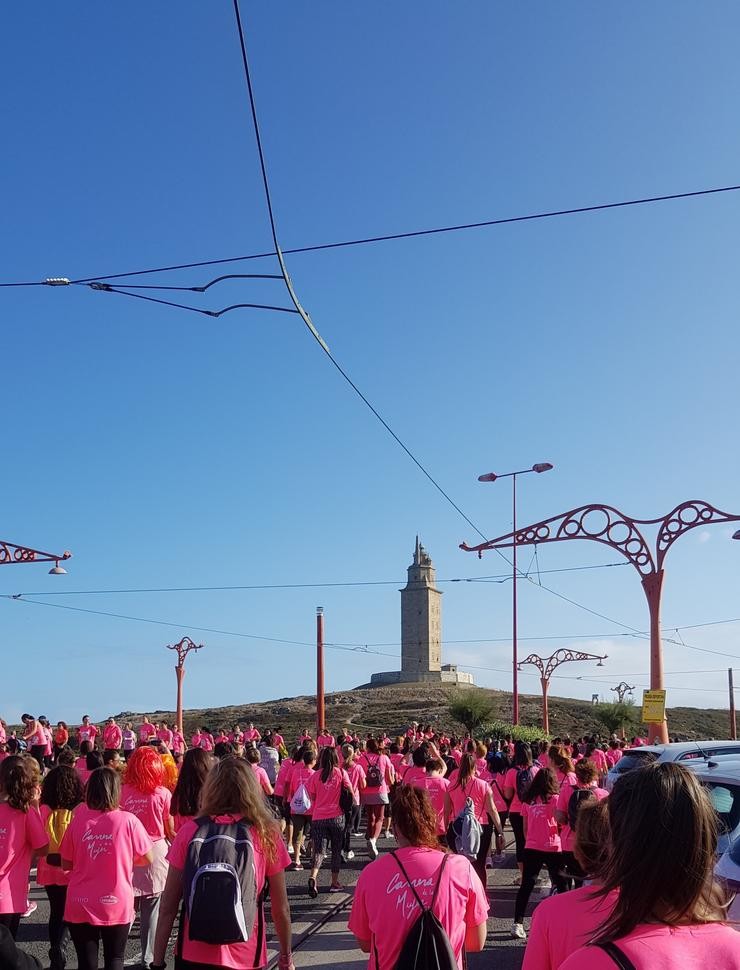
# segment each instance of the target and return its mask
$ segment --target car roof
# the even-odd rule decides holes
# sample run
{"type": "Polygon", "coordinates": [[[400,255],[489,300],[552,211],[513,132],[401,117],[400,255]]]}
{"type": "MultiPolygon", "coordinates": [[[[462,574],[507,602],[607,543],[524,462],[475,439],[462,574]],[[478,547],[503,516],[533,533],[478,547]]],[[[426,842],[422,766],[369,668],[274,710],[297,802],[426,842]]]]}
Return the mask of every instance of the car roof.
{"type": "Polygon", "coordinates": [[[692,766],[693,773],[702,781],[717,781],[727,783],[740,783],[740,755],[737,759],[727,758],[723,758],[717,762],[692,766]]]}
{"type": "Polygon", "coordinates": [[[704,740],[681,742],[672,742],[664,744],[646,745],[625,749],[624,754],[631,754],[643,752],[652,753],[658,755],[666,752],[679,753],[698,751],[708,748],[715,750],[719,748],[734,746],[740,748],[740,741],[726,740],[704,740]]]}

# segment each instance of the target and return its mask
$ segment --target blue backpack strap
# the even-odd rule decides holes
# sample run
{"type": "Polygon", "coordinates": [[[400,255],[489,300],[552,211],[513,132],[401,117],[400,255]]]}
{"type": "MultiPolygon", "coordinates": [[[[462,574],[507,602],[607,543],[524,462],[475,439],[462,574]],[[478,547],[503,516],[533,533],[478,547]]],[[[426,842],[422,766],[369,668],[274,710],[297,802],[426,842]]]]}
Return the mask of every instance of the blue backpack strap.
{"type": "Polygon", "coordinates": [[[620,970],[636,970],[635,966],[623,951],[613,942],[608,942],[604,943],[594,944],[609,956],[620,970]]]}

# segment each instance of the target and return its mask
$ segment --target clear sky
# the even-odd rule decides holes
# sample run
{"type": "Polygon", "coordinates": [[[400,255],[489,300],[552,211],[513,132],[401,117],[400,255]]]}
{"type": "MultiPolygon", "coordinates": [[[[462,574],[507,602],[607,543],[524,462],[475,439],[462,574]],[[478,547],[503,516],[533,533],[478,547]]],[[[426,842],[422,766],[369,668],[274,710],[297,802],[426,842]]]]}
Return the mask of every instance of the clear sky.
{"type": "MultiPolygon", "coordinates": [[[[494,553],[480,561],[457,548],[476,534],[431,486],[336,373],[296,316],[239,311],[214,319],[80,287],[0,290],[3,467],[0,539],[74,553],[67,577],[49,577],[45,566],[2,567],[0,593],[36,592],[35,602],[0,599],[0,715],[14,720],[23,709],[67,719],[173,704],[172,655],[163,648],[188,632],[208,646],[188,666],[186,702],[191,706],[239,703],[312,691],[315,606],[326,608],[326,639],[396,656],[328,651],[328,689],[353,687],[399,662],[399,595],[418,531],[443,580],[497,575],[508,568],[494,553]],[[357,582],[388,585],[249,591],[57,595],[72,590],[357,582]],[[161,625],[76,611],[93,610],[166,621],[161,625]],[[200,631],[196,627],[256,635],[254,639],[200,631]]],[[[521,481],[520,524],[600,500],[639,517],[658,516],[691,497],[740,513],[737,385],[740,193],[289,257],[297,291],[338,360],[485,535],[511,529],[509,484],[479,485],[477,475],[552,460],[556,470],[521,481]]],[[[738,183],[738,117],[740,8],[734,3],[510,4],[488,2],[250,3],[243,12],[280,239],[288,247],[738,183]]],[[[77,0],[72,4],[14,4],[5,11],[0,41],[3,108],[1,279],[5,281],[98,275],[272,249],[231,6],[227,0],[114,4],[77,0]]],[[[625,567],[542,575],[550,588],[612,619],[600,619],[523,580],[520,589],[522,651],[571,645],[610,656],[604,669],[563,668],[573,679],[553,681],[552,693],[588,697],[621,681],[647,685],[647,644],[618,634],[648,624],[638,576],[625,567]]],[[[739,616],[740,549],[727,525],[691,533],[670,551],[664,601],[666,630],[739,616]]],[[[444,583],[445,659],[473,669],[479,684],[508,688],[511,583],[444,583]]],[[[740,656],[740,622],[679,631],[687,646],[665,644],[669,704],[725,705],[726,667],[740,656]]],[[[235,302],[284,302],[280,283],[236,280],[182,300],[216,310],[235,302]]],[[[592,542],[541,547],[540,570],[620,561],[592,542]]],[[[138,279],[139,284],[202,285],[220,271],[203,269],[138,279]]],[[[259,260],[241,271],[277,272],[274,260],[259,260]]]]}

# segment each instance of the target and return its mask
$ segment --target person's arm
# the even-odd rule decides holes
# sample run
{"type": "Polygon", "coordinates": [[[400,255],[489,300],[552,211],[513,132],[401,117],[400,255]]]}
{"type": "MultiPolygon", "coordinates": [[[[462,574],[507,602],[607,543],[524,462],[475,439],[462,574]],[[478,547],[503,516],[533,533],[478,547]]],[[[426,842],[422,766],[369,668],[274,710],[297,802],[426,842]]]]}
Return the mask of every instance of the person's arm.
{"type": "Polygon", "coordinates": [[[265,777],[263,780],[263,788],[266,795],[271,796],[275,793],[272,785],[269,780],[269,779],[265,773],[265,777]]]}
{"type": "Polygon", "coordinates": [[[493,821],[494,830],[497,836],[502,834],[503,832],[499,814],[493,802],[492,794],[489,788],[486,794],[486,811],[489,817],[493,821]]]}
{"type": "Polygon", "coordinates": [[[445,795],[444,806],[444,819],[445,831],[449,827],[451,816],[452,818],[453,808],[452,803],[449,795],[446,791],[445,795]]]}
{"type": "Polygon", "coordinates": [[[555,814],[555,818],[561,827],[562,826],[566,825],[568,821],[567,813],[556,808],[555,814]]]}
{"type": "Polygon", "coordinates": [[[14,940],[6,926],[0,924],[0,968],[11,968],[15,970],[40,970],[42,965],[37,958],[17,947],[14,940]]]}
{"type": "Polygon", "coordinates": [[[166,883],[159,906],[159,914],[153,952],[153,965],[162,966],[166,961],[167,949],[170,935],[182,896],[183,887],[182,870],[176,868],[170,864],[168,871],[166,883]]]}
{"type": "Polygon", "coordinates": [[[278,941],[280,954],[279,959],[280,970],[286,970],[293,967],[292,954],[292,931],[290,909],[287,895],[284,872],[282,870],[274,875],[268,877],[271,906],[271,915],[278,941]]]}
{"type": "Polygon", "coordinates": [[[357,939],[357,943],[360,950],[365,953],[369,953],[371,948],[371,944],[370,940],[357,939]]]}
{"type": "Polygon", "coordinates": [[[133,861],[134,866],[144,866],[150,864],[153,860],[153,853],[151,849],[148,852],[140,856],[135,857],[133,861]]]}
{"type": "Polygon", "coordinates": [[[466,928],[465,942],[464,946],[466,952],[479,952],[483,950],[485,944],[487,933],[487,922],[485,921],[476,926],[470,926],[466,928]]]}

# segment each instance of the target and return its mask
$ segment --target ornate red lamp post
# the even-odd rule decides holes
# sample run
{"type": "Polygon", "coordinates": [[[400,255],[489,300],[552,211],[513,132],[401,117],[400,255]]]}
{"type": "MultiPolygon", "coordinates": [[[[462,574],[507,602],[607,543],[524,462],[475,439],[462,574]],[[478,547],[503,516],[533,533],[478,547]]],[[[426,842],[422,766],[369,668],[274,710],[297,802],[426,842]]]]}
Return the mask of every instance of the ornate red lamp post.
{"type": "Polygon", "coordinates": [[[72,558],[72,552],[66,551],[61,554],[50,553],[14,544],[10,542],[0,540],[0,565],[18,564],[25,563],[52,562],[56,564],[49,570],[49,575],[64,575],[67,571],[58,563],[72,558]]]}
{"type": "Polygon", "coordinates": [[[509,473],[497,474],[492,472],[480,475],[477,479],[481,482],[492,483],[502,478],[512,478],[512,533],[514,540],[511,544],[513,548],[512,567],[512,724],[519,725],[518,654],[518,636],[517,575],[518,571],[517,564],[517,478],[522,475],[530,473],[540,474],[553,469],[553,464],[548,462],[535,463],[531,468],[509,473]]]}
{"type": "Polygon", "coordinates": [[[630,686],[625,682],[621,682],[615,687],[610,689],[617,694],[617,699],[619,703],[623,703],[626,695],[631,694],[634,689],[634,685],[630,686]]]}
{"type": "Polygon", "coordinates": [[[176,723],[179,731],[183,733],[183,712],[182,687],[185,671],[185,657],[192,651],[197,651],[203,648],[204,644],[196,644],[186,635],[181,641],[173,645],[167,645],[167,649],[175,650],[177,652],[178,660],[175,668],[177,683],[176,723]]]}
{"type": "Polygon", "coordinates": [[[545,734],[549,734],[549,722],[548,699],[550,678],[557,667],[565,663],[592,660],[598,660],[597,666],[603,666],[603,661],[607,655],[600,656],[569,649],[559,649],[550,656],[544,658],[536,654],[531,654],[519,664],[520,668],[525,665],[533,665],[539,670],[542,693],[542,727],[545,734]]]}
{"type": "MultiPolygon", "coordinates": [[[[473,547],[462,542],[459,548],[482,555],[483,551],[573,539],[587,539],[600,542],[613,548],[625,557],[639,573],[648,605],[650,620],[650,689],[664,690],[663,659],[660,626],[660,607],[664,573],[663,564],[668,550],[679,537],[694,528],[712,524],[740,521],[740,516],[722,512],[702,500],[691,500],[683,503],[661,518],[642,520],[631,518],[611,506],[595,504],[583,506],[473,547]],[[642,532],[645,526],[657,526],[653,552],[642,532]]],[[[668,743],[667,721],[661,724],[651,724],[649,730],[650,742],[668,743]]],[[[740,531],[733,537],[740,537],[740,531]]]]}

